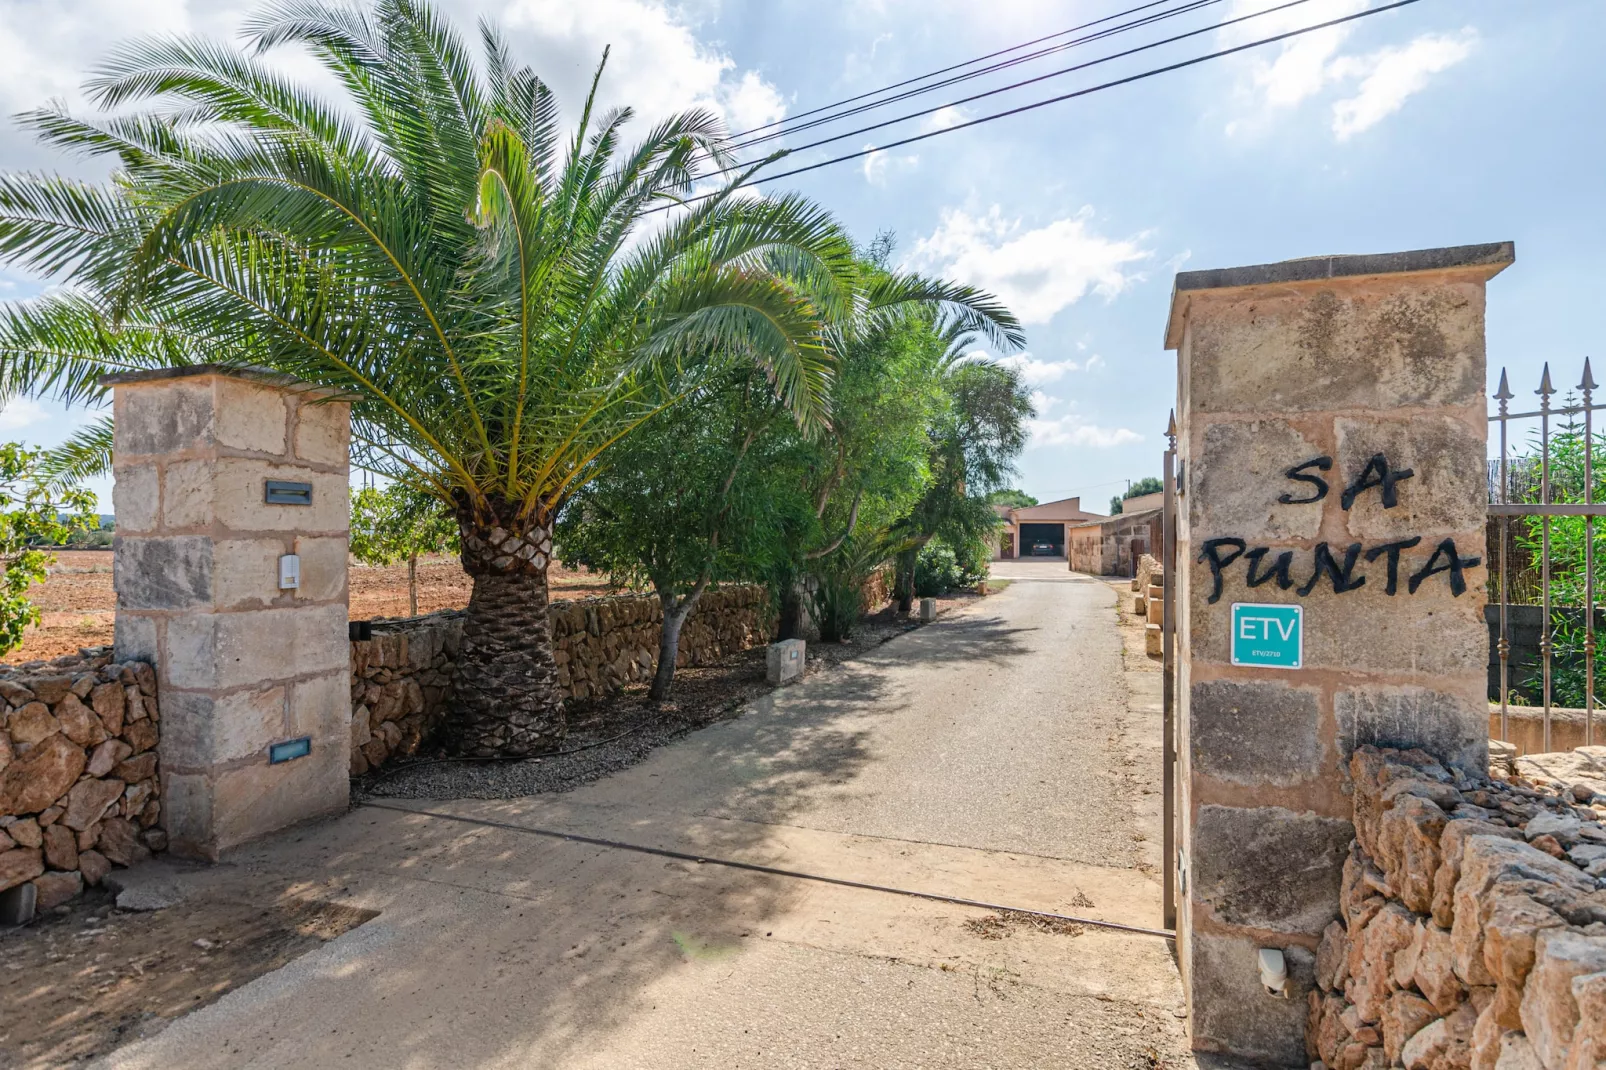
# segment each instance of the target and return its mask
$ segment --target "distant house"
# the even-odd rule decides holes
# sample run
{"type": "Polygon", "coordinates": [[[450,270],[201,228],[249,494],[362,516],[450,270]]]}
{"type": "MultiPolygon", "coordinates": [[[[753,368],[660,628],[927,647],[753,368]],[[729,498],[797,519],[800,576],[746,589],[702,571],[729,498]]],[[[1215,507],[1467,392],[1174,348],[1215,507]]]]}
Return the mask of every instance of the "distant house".
{"type": "Polygon", "coordinates": [[[994,560],[1021,558],[1065,558],[1068,544],[1068,531],[1075,526],[1090,521],[1103,519],[1102,515],[1085,511],[1080,506],[1079,496],[1027,507],[994,506],[1004,524],[994,548],[994,560]]]}
{"type": "Polygon", "coordinates": [[[1068,533],[1068,557],[1070,570],[1098,575],[1135,576],[1137,563],[1144,553],[1159,556],[1163,538],[1163,492],[1126,500],[1121,514],[1073,526],[1068,533]]]}

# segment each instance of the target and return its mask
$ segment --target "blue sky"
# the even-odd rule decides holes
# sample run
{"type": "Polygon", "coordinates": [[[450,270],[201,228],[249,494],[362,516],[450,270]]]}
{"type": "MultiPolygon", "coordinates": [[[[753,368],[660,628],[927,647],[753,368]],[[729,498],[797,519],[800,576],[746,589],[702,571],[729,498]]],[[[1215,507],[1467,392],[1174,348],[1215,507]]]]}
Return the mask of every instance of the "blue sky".
{"type": "MultiPolygon", "coordinates": [[[[1040,414],[1021,464],[1021,486],[1044,500],[1078,494],[1100,509],[1127,479],[1158,473],[1164,423],[1174,395],[1174,359],[1160,344],[1174,271],[1306,257],[1514,239],[1518,262],[1489,287],[1490,376],[1507,364],[1519,395],[1534,389],[1541,361],[1552,360],[1558,383],[1576,383],[1603,281],[1606,69],[1595,46],[1606,31],[1606,5],[1596,0],[1425,0],[1396,12],[859,160],[785,181],[828,205],[863,240],[890,228],[908,265],[996,289],[1028,323],[1030,356],[1016,358],[1039,394],[1040,414]]],[[[692,103],[721,109],[739,130],[1128,8],[1138,0],[859,0],[700,0],[676,6],[643,0],[443,0],[465,30],[488,13],[573,107],[605,43],[614,47],[605,94],[652,117],[692,103]]],[[[251,4],[153,0],[0,0],[0,109],[8,114],[58,97],[74,104],[80,76],[114,42],[140,32],[231,33],[251,4]]],[[[1148,54],[838,144],[844,152],[1368,7],[1368,0],[1311,1],[1148,54]]],[[[932,103],[1271,6],[1274,0],[1221,0],[1187,17],[920,99],[932,103]]],[[[0,414],[0,435],[51,445],[80,419],[51,406],[17,402],[0,414]]],[[[0,167],[84,170],[82,162],[55,158],[11,127],[0,132],[0,167]]],[[[38,292],[40,280],[0,273],[0,299],[38,292]]],[[[290,71],[309,72],[304,58],[285,56],[290,71]]]]}

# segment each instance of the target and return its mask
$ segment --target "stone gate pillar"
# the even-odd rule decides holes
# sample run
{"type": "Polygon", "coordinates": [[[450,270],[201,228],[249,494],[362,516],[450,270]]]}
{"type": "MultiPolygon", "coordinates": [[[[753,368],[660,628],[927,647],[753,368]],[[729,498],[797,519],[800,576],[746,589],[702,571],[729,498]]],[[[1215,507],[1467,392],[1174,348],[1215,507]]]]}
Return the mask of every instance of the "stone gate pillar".
{"type": "Polygon", "coordinates": [[[149,659],[160,674],[163,813],[174,851],[206,858],[276,828],[347,805],[350,722],[347,587],[349,407],[285,378],[205,366],[113,376],[114,452],[116,643],[119,657],[149,659]]]}
{"type": "Polygon", "coordinates": [[[1177,275],[1165,346],[1179,352],[1178,649],[1180,866],[1179,955],[1189,996],[1193,1045],[1285,1066],[1306,1063],[1303,1034],[1313,955],[1323,928],[1337,916],[1340,875],[1353,833],[1345,762],[1360,742],[1419,747],[1470,772],[1487,767],[1484,529],[1486,502],[1484,284],[1515,257],[1507,243],[1372,256],[1329,257],[1177,275]],[[1258,951],[1283,948],[1291,982],[1281,998],[1262,987],[1258,951]]]}

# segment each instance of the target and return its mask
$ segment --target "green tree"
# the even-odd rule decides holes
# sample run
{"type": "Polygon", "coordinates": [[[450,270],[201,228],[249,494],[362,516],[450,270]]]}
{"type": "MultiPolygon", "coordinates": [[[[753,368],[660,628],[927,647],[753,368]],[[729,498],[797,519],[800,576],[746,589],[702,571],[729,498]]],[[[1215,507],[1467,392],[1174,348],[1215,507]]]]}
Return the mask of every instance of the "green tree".
{"type": "Polygon", "coordinates": [[[55,559],[46,547],[64,545],[74,533],[96,530],[99,524],[94,495],[83,488],[51,480],[44,474],[46,450],[30,449],[19,443],[0,444],[0,655],[21,645],[27,627],[40,621],[39,609],[26,597],[30,586],[45,580],[55,559]]]}
{"type": "Polygon", "coordinates": [[[1110,515],[1120,515],[1123,511],[1125,501],[1135,497],[1159,492],[1164,489],[1162,481],[1156,477],[1143,477],[1130,485],[1124,493],[1112,497],[1110,505],[1110,515]]]}
{"type": "Polygon", "coordinates": [[[986,496],[989,504],[1008,506],[1014,508],[1025,508],[1039,504],[1038,499],[1017,489],[1007,488],[994,491],[986,496]]]}
{"type": "Polygon", "coordinates": [[[363,487],[351,498],[350,552],[361,563],[383,567],[406,561],[408,568],[409,614],[418,616],[417,561],[422,554],[456,552],[458,548],[457,524],[438,499],[401,483],[391,483],[382,490],[375,487],[363,487]]]}
{"type": "Polygon", "coordinates": [[[0,308],[0,389],[94,401],[102,372],[205,361],[266,366],[353,399],[353,456],[360,467],[421,488],[452,510],[473,587],[457,669],[449,739],[468,755],[531,754],[552,746],[566,731],[547,615],[551,527],[567,499],[606,469],[609,450],[681,399],[709,362],[754,366],[803,429],[824,429],[834,362],[822,333],[855,317],[861,286],[852,246],[825,212],[796,195],[754,199],[731,195],[750,170],[736,170],[716,117],[696,110],[663,120],[627,149],[628,108],[597,114],[595,78],[577,129],[565,137],[552,92],[487,23],[479,65],[450,25],[422,0],[379,0],[370,9],[285,0],[246,22],[247,52],[192,37],[136,42],[113,53],[86,87],[103,114],[81,119],[55,107],[23,117],[52,146],[110,158],[116,175],[104,185],[30,173],[0,176],[0,262],[56,277],[63,285],[46,296],[0,308]],[[303,45],[343,89],[345,100],[326,100],[273,72],[258,54],[281,45],[303,45]],[[686,204],[695,184],[712,180],[712,196],[686,204]]]}

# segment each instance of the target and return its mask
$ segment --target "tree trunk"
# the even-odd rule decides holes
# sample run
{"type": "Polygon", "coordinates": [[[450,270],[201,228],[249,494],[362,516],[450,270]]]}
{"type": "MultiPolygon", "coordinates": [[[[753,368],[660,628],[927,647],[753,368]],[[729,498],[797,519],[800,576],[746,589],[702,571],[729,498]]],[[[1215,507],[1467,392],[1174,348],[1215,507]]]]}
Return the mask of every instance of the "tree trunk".
{"type": "Polygon", "coordinates": [[[462,563],[473,584],[454,675],[454,696],[446,727],[448,745],[458,753],[473,757],[526,756],[550,750],[565,737],[567,725],[557,675],[548,607],[547,571],[551,550],[550,528],[533,522],[519,529],[479,516],[460,516],[462,563]]]}
{"type": "Polygon", "coordinates": [[[409,606],[409,616],[418,616],[417,556],[413,555],[408,558],[409,606]]]}
{"type": "Polygon", "coordinates": [[[907,614],[911,612],[914,598],[914,581],[915,565],[918,554],[918,550],[904,550],[897,555],[895,567],[895,583],[894,596],[896,600],[898,613],[907,614]]]}
{"type": "Polygon", "coordinates": [[[802,605],[797,583],[789,580],[781,586],[778,619],[778,638],[782,640],[802,637],[802,605]]]}
{"type": "Polygon", "coordinates": [[[690,605],[684,602],[680,608],[672,611],[666,609],[663,616],[656,669],[649,693],[649,699],[655,703],[668,698],[672,688],[678,657],[678,644],[683,625],[690,611],[690,605]]]}

